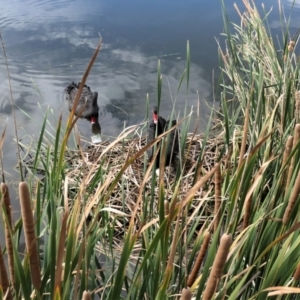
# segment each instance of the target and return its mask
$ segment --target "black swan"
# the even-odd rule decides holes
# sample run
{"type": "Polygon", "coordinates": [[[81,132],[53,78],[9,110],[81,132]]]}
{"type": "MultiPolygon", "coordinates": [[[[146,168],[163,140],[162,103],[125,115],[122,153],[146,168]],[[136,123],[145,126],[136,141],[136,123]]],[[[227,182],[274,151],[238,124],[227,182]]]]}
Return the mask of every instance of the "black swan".
{"type": "MultiPolygon", "coordinates": [[[[150,125],[148,132],[148,137],[147,141],[148,143],[154,140],[156,132],[156,126],[157,128],[157,136],[158,136],[170,128],[177,124],[176,120],[170,120],[166,121],[165,119],[158,115],[157,107],[155,105],[153,108],[152,115],[153,119],[150,125]]],[[[167,166],[171,165],[175,167],[176,162],[179,151],[179,132],[177,128],[175,128],[169,133],[167,149],[166,150],[166,164],[167,166]]],[[[154,146],[148,149],[148,161],[152,160],[154,153],[154,146]]],[[[159,167],[160,157],[160,151],[156,158],[156,167],[159,167]]]]}
{"type": "MultiPolygon", "coordinates": [[[[84,118],[91,122],[92,126],[92,132],[95,134],[101,134],[101,128],[99,123],[98,118],[99,107],[97,102],[98,94],[97,92],[92,92],[89,86],[84,85],[75,113],[76,117],[80,114],[79,118],[84,118]],[[80,115],[81,108],[85,105],[84,109],[82,111],[80,115]]],[[[73,107],[75,98],[80,85],[80,82],[77,84],[73,82],[65,88],[66,95],[66,99],[68,102],[69,110],[71,111],[73,107]]]]}

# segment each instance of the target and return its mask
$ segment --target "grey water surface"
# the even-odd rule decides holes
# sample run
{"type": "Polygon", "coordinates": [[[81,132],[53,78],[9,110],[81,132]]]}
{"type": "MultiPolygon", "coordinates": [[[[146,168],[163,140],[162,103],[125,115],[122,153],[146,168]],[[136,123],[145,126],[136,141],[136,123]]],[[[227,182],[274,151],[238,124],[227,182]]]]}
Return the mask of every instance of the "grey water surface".
{"type": "MultiPolygon", "coordinates": [[[[219,67],[217,44],[216,40],[222,40],[223,25],[221,1],[216,0],[54,0],[12,0],[0,2],[0,28],[7,55],[11,79],[19,136],[23,140],[38,139],[46,109],[50,108],[50,119],[54,128],[61,112],[65,123],[68,116],[68,109],[64,94],[64,87],[72,81],[79,82],[98,43],[100,33],[103,39],[102,48],[87,80],[88,85],[99,93],[100,121],[104,138],[117,136],[122,130],[126,121],[126,126],[140,123],[146,119],[146,95],[149,94],[150,106],[157,102],[157,64],[160,59],[163,79],[161,114],[167,118],[172,106],[172,101],[176,101],[176,113],[182,115],[186,102],[188,107],[196,106],[200,99],[200,129],[204,131],[213,101],[218,101],[219,95],[214,93],[219,67]],[[186,42],[189,40],[191,52],[190,84],[187,92],[185,84],[177,96],[177,88],[186,64],[186,42]]],[[[14,169],[17,161],[9,86],[4,58],[1,50],[0,61],[0,135],[6,129],[3,156],[7,182],[16,186],[19,179],[14,169]]],[[[273,7],[269,24],[272,30],[280,29],[277,0],[262,1],[267,12],[273,7]]],[[[291,26],[295,29],[300,26],[299,10],[300,1],[280,1],[288,14],[294,2],[291,26]]],[[[233,5],[235,1],[242,12],[244,8],[242,0],[224,0],[230,20],[239,23],[239,17],[233,5]]],[[[85,120],[79,120],[77,124],[82,136],[90,140],[91,132],[90,124],[85,120]]],[[[192,125],[196,123],[196,116],[192,125]]]]}

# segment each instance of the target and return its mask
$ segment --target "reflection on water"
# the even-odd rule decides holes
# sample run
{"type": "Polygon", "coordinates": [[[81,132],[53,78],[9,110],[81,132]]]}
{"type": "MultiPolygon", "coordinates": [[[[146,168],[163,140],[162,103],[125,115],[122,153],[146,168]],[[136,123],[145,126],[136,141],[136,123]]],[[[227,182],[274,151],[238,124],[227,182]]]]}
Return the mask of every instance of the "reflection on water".
{"type": "MultiPolygon", "coordinates": [[[[0,29],[2,33],[7,53],[20,138],[24,139],[28,135],[37,138],[47,107],[53,111],[51,118],[54,128],[61,112],[65,123],[69,113],[63,88],[72,81],[76,82],[80,81],[98,42],[100,31],[103,38],[102,48],[86,83],[98,92],[99,118],[103,136],[115,137],[119,134],[125,124],[132,125],[146,120],[147,94],[149,95],[150,107],[157,101],[157,64],[160,57],[163,80],[162,99],[160,111],[167,119],[174,102],[176,109],[176,115],[182,115],[185,108],[196,107],[200,100],[200,130],[206,127],[206,117],[210,112],[208,104],[212,106],[212,69],[218,70],[219,65],[215,37],[219,38],[223,26],[220,1],[200,0],[181,1],[135,0],[120,1],[114,0],[12,0],[0,2],[0,29]],[[186,66],[185,57],[187,39],[190,43],[191,53],[190,82],[187,91],[185,83],[177,93],[179,82],[186,66]]],[[[13,140],[14,134],[9,88],[4,58],[0,55],[0,86],[1,90],[0,111],[0,135],[6,125],[6,137],[4,146],[5,170],[11,175],[16,162],[16,147],[13,140]]],[[[84,120],[77,120],[79,132],[88,140],[91,135],[91,125],[84,120]]],[[[237,14],[234,10],[233,1],[225,1],[233,21],[238,20],[237,14]]],[[[266,6],[277,5],[277,0],[264,1],[266,6]]],[[[290,5],[291,1],[282,1],[285,6],[290,5]]],[[[242,0],[236,2],[242,8],[242,0]]],[[[295,6],[299,8],[300,4],[297,0],[295,6]]],[[[192,125],[196,123],[195,116],[192,125]]]]}

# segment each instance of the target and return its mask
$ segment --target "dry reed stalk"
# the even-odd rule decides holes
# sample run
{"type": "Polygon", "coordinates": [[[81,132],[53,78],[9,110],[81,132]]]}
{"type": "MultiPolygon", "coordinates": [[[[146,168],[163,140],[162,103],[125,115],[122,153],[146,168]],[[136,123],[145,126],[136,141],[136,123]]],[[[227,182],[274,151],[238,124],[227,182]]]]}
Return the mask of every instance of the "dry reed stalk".
{"type": "Polygon", "coordinates": [[[192,298],[192,293],[190,289],[191,288],[184,289],[186,288],[183,288],[180,300],[191,300],[192,298]]]}
{"type": "Polygon", "coordinates": [[[6,124],[5,127],[3,131],[2,136],[0,140],[0,160],[1,170],[2,182],[5,183],[4,167],[3,164],[3,153],[2,149],[4,141],[5,134],[6,130],[6,124]]]}
{"type": "Polygon", "coordinates": [[[1,32],[0,33],[0,38],[2,46],[4,56],[6,67],[9,85],[10,93],[11,106],[14,123],[15,136],[16,140],[17,148],[17,153],[19,169],[21,181],[23,181],[23,173],[22,162],[20,153],[20,149],[18,135],[16,118],[15,111],[15,105],[13,97],[12,87],[11,83],[11,79],[8,65],[8,61],[4,44],[1,32]]]}
{"type": "Polygon", "coordinates": [[[91,295],[89,291],[84,291],[83,293],[82,300],[91,300],[91,295]]]}
{"type": "Polygon", "coordinates": [[[299,262],[297,266],[294,274],[293,277],[295,281],[300,279],[300,264],[299,262]]]}
{"type": "MultiPolygon", "coordinates": [[[[288,186],[289,186],[292,175],[295,165],[295,155],[294,155],[291,160],[287,179],[285,192],[287,192],[288,186]]],[[[300,136],[300,124],[296,124],[294,131],[293,146],[293,150],[294,150],[299,140],[300,136]]]]}
{"type": "Polygon", "coordinates": [[[214,220],[214,232],[216,232],[221,218],[221,208],[220,210],[221,204],[221,168],[220,164],[219,164],[214,175],[215,177],[215,196],[214,215],[215,215],[214,220]]]}
{"type": "Polygon", "coordinates": [[[0,284],[2,287],[4,294],[7,293],[7,297],[6,295],[5,299],[13,299],[11,293],[9,286],[9,282],[8,277],[4,260],[1,245],[0,248],[0,284]]]}
{"type": "Polygon", "coordinates": [[[299,122],[300,112],[300,92],[298,89],[295,93],[295,110],[294,115],[296,122],[299,122]]]}
{"type": "Polygon", "coordinates": [[[282,220],[283,224],[287,224],[287,222],[288,222],[293,209],[300,192],[300,171],[299,171],[292,190],[289,201],[287,206],[282,220]]]}
{"type": "Polygon", "coordinates": [[[211,300],[214,294],[217,287],[218,282],[222,275],[223,271],[229,251],[232,241],[232,236],[227,234],[223,234],[221,238],[219,247],[212,267],[207,283],[206,287],[204,291],[202,300],[211,300]]]}
{"type": "Polygon", "coordinates": [[[2,218],[6,221],[4,221],[5,225],[5,233],[6,247],[8,255],[8,262],[11,279],[12,283],[15,283],[14,268],[13,247],[12,241],[12,237],[11,235],[13,231],[12,219],[11,210],[10,196],[9,193],[8,185],[4,183],[1,183],[2,200],[3,210],[5,210],[7,218],[2,218]]]}
{"type": "Polygon", "coordinates": [[[191,287],[195,281],[196,278],[203,261],[207,252],[208,247],[211,236],[210,232],[207,232],[205,235],[204,239],[197,257],[196,261],[192,270],[191,273],[188,278],[187,285],[189,287],[191,287]]]}
{"type": "Polygon", "coordinates": [[[244,206],[244,217],[243,221],[242,230],[243,230],[248,227],[249,223],[251,210],[252,200],[252,195],[245,201],[244,206]]]}
{"type": "Polygon", "coordinates": [[[36,235],[35,230],[35,226],[32,209],[31,204],[30,194],[28,186],[26,182],[20,182],[19,187],[19,195],[20,199],[21,211],[23,222],[24,231],[26,246],[29,258],[30,270],[33,285],[38,290],[41,286],[41,282],[40,265],[37,247],[36,235]]]}
{"type": "Polygon", "coordinates": [[[246,149],[247,139],[247,135],[249,123],[250,113],[249,114],[250,106],[250,101],[249,101],[246,108],[245,117],[244,125],[243,130],[243,137],[240,152],[238,165],[238,169],[240,169],[241,166],[243,161],[246,149]]]}

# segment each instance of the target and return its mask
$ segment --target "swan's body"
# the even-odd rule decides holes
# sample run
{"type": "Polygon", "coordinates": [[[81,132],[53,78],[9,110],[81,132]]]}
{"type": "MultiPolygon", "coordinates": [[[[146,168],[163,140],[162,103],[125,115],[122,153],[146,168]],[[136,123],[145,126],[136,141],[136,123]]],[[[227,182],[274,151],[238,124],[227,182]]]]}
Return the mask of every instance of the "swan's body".
{"type": "MultiPolygon", "coordinates": [[[[75,111],[75,115],[81,117],[79,118],[84,118],[91,122],[92,126],[92,131],[97,134],[97,133],[101,133],[101,129],[98,120],[99,107],[97,102],[98,96],[98,92],[92,92],[89,86],[84,85],[78,104],[75,111]]],[[[77,84],[73,82],[68,86],[67,86],[65,90],[66,94],[66,99],[68,102],[68,106],[70,111],[72,110],[77,92],[79,90],[80,82],[77,84]]]]}
{"type": "MultiPolygon", "coordinates": [[[[170,128],[177,124],[176,120],[170,120],[166,121],[165,119],[158,115],[157,111],[157,107],[153,107],[153,119],[149,126],[148,135],[148,140],[147,138],[148,143],[154,140],[156,136],[156,127],[157,129],[157,136],[158,136],[170,128]]],[[[177,127],[169,133],[167,149],[166,150],[166,165],[174,165],[176,161],[179,150],[179,133],[177,127]]],[[[153,157],[154,153],[154,146],[148,149],[148,160],[151,161],[153,157]]],[[[156,167],[159,167],[160,157],[160,151],[156,158],[156,167]]]]}

